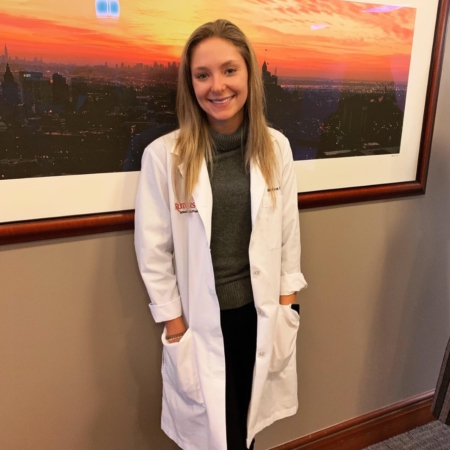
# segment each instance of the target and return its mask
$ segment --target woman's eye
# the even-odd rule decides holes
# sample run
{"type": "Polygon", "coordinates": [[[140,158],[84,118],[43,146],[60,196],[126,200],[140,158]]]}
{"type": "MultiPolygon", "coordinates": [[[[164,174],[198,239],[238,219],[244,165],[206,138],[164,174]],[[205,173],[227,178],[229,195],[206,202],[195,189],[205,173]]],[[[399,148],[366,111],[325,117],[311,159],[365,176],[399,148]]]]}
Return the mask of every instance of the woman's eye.
{"type": "Polygon", "coordinates": [[[203,80],[206,79],[206,74],[202,73],[200,74],[198,74],[194,77],[199,80],[203,80]]]}
{"type": "Polygon", "coordinates": [[[236,72],[236,69],[230,68],[229,67],[226,71],[226,74],[232,74],[236,72]]]}

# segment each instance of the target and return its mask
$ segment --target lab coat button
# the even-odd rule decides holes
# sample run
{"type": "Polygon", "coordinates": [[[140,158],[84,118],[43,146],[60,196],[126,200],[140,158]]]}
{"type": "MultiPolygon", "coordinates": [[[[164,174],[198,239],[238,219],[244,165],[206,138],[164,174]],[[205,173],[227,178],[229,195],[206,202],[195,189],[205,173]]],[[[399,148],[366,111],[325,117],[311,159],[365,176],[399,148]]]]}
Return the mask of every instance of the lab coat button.
{"type": "Polygon", "coordinates": [[[263,351],[259,351],[258,354],[259,357],[264,357],[265,356],[265,352],[263,351]]]}
{"type": "Polygon", "coordinates": [[[258,277],[260,275],[260,271],[258,270],[254,270],[253,273],[254,277],[258,277]]]}
{"type": "Polygon", "coordinates": [[[258,308],[256,310],[258,315],[260,316],[264,316],[264,311],[263,313],[262,309],[258,308]]]}

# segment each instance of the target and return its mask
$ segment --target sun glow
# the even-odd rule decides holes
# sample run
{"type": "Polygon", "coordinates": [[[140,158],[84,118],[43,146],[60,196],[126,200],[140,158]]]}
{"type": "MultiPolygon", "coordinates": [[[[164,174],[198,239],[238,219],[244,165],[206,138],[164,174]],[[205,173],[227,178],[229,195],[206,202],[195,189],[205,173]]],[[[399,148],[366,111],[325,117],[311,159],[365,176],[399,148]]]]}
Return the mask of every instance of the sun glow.
{"type": "Polygon", "coordinates": [[[184,43],[194,29],[206,21],[225,16],[242,28],[252,41],[261,62],[267,58],[280,76],[343,76],[347,78],[374,79],[392,75],[395,66],[396,76],[407,79],[416,10],[407,6],[377,5],[368,3],[333,0],[260,0],[223,0],[219,2],[202,0],[185,1],[181,0],[79,0],[75,2],[65,2],[62,9],[60,0],[30,0],[24,3],[13,0],[2,0],[0,7],[0,24],[3,39],[12,55],[25,59],[41,58],[45,61],[82,64],[113,64],[160,63],[178,60],[184,43]]]}

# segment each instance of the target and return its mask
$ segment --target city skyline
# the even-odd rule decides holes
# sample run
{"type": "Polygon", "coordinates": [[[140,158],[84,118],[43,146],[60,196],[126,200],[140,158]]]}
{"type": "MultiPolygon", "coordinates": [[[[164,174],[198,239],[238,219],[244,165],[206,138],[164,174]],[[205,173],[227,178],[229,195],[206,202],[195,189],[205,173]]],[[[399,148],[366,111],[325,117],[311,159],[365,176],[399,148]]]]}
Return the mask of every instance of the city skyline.
{"type": "MultiPolygon", "coordinates": [[[[56,67],[68,69],[75,67],[100,68],[105,68],[113,70],[122,69],[153,69],[157,67],[165,69],[170,68],[174,63],[178,69],[179,61],[166,61],[161,64],[158,60],[148,64],[131,60],[127,65],[123,61],[120,63],[110,63],[108,60],[98,64],[87,64],[65,63],[54,61],[46,61],[35,56],[30,59],[16,57],[14,54],[12,56],[4,57],[6,55],[0,55],[0,67],[8,63],[13,73],[17,73],[20,71],[32,70],[32,66],[41,66],[56,67]],[[21,66],[21,64],[26,64],[26,66],[21,66]]],[[[294,80],[303,81],[314,81],[316,85],[321,82],[328,83],[336,83],[349,84],[359,82],[368,84],[385,83],[393,83],[396,85],[407,85],[406,81],[393,82],[392,78],[388,79],[377,79],[367,80],[355,78],[355,79],[348,78],[344,79],[341,77],[334,78],[326,77],[320,78],[309,76],[278,76],[278,79],[289,84],[289,82],[294,80]]],[[[270,69],[269,65],[273,65],[270,60],[263,60],[270,69]]],[[[0,71],[0,79],[1,81],[2,71],[0,71]]],[[[7,43],[3,48],[7,49],[7,43]]],[[[48,72],[52,72],[49,68],[48,72]]]]}
{"type": "MultiPolygon", "coordinates": [[[[177,66],[176,62],[144,66],[140,63],[123,70],[119,76],[111,76],[112,69],[102,64],[86,71],[87,77],[74,65],[64,68],[34,59],[28,68],[25,60],[15,60],[21,69],[13,73],[7,61],[0,88],[0,131],[2,138],[0,153],[0,179],[140,170],[142,152],[148,143],[176,127],[175,103],[177,66]]],[[[277,75],[270,72],[265,61],[261,67],[267,102],[267,118],[270,124],[284,133],[289,140],[295,160],[390,154],[399,153],[407,85],[373,82],[337,82],[313,80],[290,86],[282,87],[277,75]]]]}
{"type": "Polygon", "coordinates": [[[16,56],[22,59],[40,58],[49,63],[87,65],[144,64],[178,62],[182,46],[192,30],[206,19],[220,17],[226,11],[232,11],[229,18],[244,29],[255,47],[260,63],[268,59],[272,72],[276,67],[279,77],[289,77],[368,80],[391,80],[397,82],[407,82],[415,16],[415,8],[405,7],[375,13],[371,3],[347,2],[332,0],[303,0],[299,3],[292,0],[231,0],[206,6],[198,0],[187,6],[175,0],[169,0],[162,5],[142,0],[121,2],[121,17],[117,19],[96,19],[93,0],[80,0],[61,11],[57,0],[35,0],[25,3],[4,0],[0,8],[0,23],[3,41],[8,47],[10,61],[16,56]]]}

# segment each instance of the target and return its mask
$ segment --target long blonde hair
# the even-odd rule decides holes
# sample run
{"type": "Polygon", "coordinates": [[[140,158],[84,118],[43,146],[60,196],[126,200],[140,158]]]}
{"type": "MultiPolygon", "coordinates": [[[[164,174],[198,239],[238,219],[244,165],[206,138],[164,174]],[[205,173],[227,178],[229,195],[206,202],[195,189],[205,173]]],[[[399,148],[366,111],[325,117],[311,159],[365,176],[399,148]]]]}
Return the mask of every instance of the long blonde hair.
{"type": "Polygon", "coordinates": [[[267,185],[273,197],[276,180],[276,167],[277,161],[264,113],[266,105],[262,77],[254,50],[243,32],[236,25],[226,20],[220,19],[213,22],[209,22],[201,26],[194,31],[185,45],[181,58],[178,78],[177,101],[177,113],[180,128],[172,168],[174,190],[177,198],[188,204],[198,180],[204,158],[212,167],[214,150],[206,114],[201,108],[197,102],[192,81],[191,68],[191,61],[194,50],[199,43],[208,38],[217,37],[228,41],[236,47],[245,61],[248,73],[248,96],[244,108],[244,120],[247,124],[248,134],[245,151],[245,164],[248,171],[251,162],[258,164],[267,185]],[[184,176],[181,184],[178,167],[182,163],[184,167],[184,176]]]}

